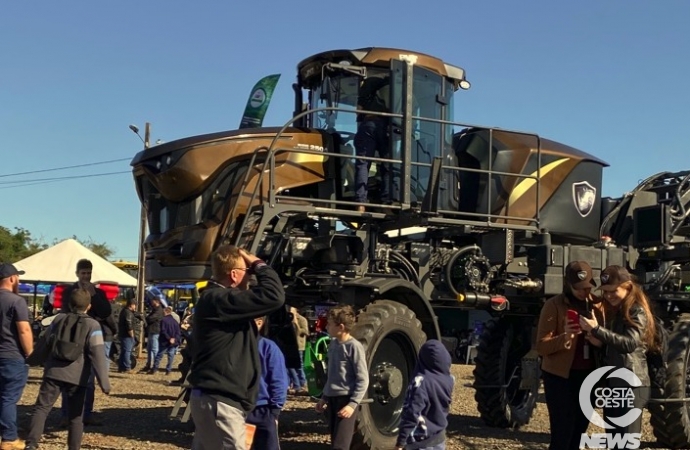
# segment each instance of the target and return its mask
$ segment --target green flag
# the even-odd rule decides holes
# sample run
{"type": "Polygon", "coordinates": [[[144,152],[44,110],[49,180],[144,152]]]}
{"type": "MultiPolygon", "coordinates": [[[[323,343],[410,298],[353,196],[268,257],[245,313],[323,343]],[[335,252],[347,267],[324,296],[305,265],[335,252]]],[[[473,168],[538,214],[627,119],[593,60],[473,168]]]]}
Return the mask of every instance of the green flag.
{"type": "Polygon", "coordinates": [[[265,115],[276,85],[280,77],[280,73],[264,77],[256,83],[249,97],[239,128],[244,128],[261,127],[265,115]]]}

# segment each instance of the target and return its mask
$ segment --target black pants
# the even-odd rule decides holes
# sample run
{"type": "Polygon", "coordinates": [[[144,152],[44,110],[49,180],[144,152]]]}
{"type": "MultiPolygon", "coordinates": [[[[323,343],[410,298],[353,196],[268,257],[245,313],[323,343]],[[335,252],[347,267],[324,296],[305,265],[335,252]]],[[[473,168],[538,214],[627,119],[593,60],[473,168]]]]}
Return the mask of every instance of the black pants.
{"type": "Polygon", "coordinates": [[[82,417],[86,392],[86,386],[80,386],[50,379],[44,378],[40,387],[33,414],[31,419],[30,428],[26,441],[27,445],[38,446],[45,427],[45,422],[50,411],[63,390],[66,396],[69,423],[68,434],[68,450],[77,450],[81,448],[81,444],[83,431],[83,419],[82,417]]]}
{"type": "Polygon", "coordinates": [[[273,416],[269,406],[257,406],[247,415],[246,422],[256,426],[253,442],[250,450],[280,450],[277,422],[277,417],[273,416]]]}
{"type": "Polygon", "coordinates": [[[338,412],[350,402],[350,396],[336,396],[334,397],[328,397],[327,410],[329,421],[329,429],[331,437],[331,449],[336,450],[349,450],[350,448],[354,432],[358,408],[355,408],[354,412],[350,418],[342,418],[338,417],[338,412]]]}
{"type": "MultiPolygon", "coordinates": [[[[386,119],[382,117],[362,121],[358,124],[358,128],[354,140],[357,156],[374,157],[377,149],[381,158],[389,158],[390,144],[388,137],[388,123],[386,119]]],[[[355,159],[355,198],[358,203],[366,203],[368,198],[368,182],[369,172],[372,162],[369,160],[355,159]]],[[[377,162],[377,170],[381,177],[380,203],[387,203],[391,200],[390,196],[391,180],[391,170],[390,163],[377,162]]]]}
{"type": "Polygon", "coordinates": [[[549,450],[578,450],[580,446],[581,435],[586,432],[590,421],[582,412],[579,405],[579,390],[582,383],[591,371],[582,371],[572,370],[568,379],[543,371],[543,377],[545,396],[549,417],[551,436],[549,450]]]}
{"type": "MultiPolygon", "coordinates": [[[[640,387],[632,388],[634,398],[632,408],[626,405],[624,406],[607,408],[608,407],[603,408],[604,417],[608,419],[610,417],[619,417],[623,416],[633,408],[643,409],[647,404],[650,397],[650,387],[640,387]]],[[[609,433],[616,435],[630,433],[641,433],[642,423],[642,414],[637,418],[634,422],[627,426],[623,427],[616,427],[606,431],[609,433]]],[[[622,447],[615,446],[610,448],[612,449],[625,448],[625,442],[622,447]]],[[[610,420],[606,421],[614,425],[610,420]]],[[[627,388],[630,386],[621,386],[627,388]]]]}

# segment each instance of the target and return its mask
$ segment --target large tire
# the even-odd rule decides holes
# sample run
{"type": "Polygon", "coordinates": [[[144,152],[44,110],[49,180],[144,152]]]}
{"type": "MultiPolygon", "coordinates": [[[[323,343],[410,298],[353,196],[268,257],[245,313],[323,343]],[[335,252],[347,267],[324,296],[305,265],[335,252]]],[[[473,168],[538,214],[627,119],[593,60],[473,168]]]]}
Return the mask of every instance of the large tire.
{"type": "Polygon", "coordinates": [[[475,398],[481,419],[489,426],[503,428],[517,428],[528,423],[536,405],[539,386],[539,377],[534,377],[535,379],[527,389],[520,389],[522,370],[521,359],[531,349],[532,324],[508,318],[494,318],[487,322],[481,336],[475,361],[474,378],[475,398]],[[511,379],[514,372],[516,377],[511,379]]]}
{"type": "MultiPolygon", "coordinates": [[[[690,317],[684,314],[676,324],[669,338],[667,358],[666,378],[663,391],[654,394],[653,397],[660,396],[667,399],[681,399],[690,396],[690,372],[690,317]]],[[[674,449],[690,448],[690,404],[683,402],[670,402],[647,407],[652,415],[651,422],[657,441],[666,447],[674,449]]]]}
{"type": "Polygon", "coordinates": [[[400,418],[400,414],[405,398],[406,389],[417,361],[417,355],[426,338],[420,322],[409,308],[397,302],[388,300],[379,300],[366,307],[359,315],[351,334],[362,343],[365,348],[369,370],[369,386],[366,398],[368,402],[363,402],[358,416],[352,449],[394,449],[400,418]]]}

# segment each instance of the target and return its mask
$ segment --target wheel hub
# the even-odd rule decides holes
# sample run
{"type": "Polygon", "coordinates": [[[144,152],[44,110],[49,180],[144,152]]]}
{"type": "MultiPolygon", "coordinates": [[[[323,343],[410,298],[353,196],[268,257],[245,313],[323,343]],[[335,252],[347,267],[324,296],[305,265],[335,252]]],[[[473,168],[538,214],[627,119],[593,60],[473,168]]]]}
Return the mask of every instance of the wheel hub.
{"type": "Polygon", "coordinates": [[[373,386],[376,393],[376,397],[379,402],[383,404],[389,403],[390,401],[399,397],[403,391],[403,373],[399,368],[389,363],[381,363],[376,368],[373,375],[374,381],[375,381],[373,386]]]}

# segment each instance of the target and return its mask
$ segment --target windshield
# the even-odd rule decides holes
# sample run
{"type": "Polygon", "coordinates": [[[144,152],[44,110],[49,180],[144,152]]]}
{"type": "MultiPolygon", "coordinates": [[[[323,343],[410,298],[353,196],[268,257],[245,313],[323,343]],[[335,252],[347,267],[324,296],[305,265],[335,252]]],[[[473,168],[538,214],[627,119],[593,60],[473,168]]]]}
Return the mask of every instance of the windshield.
{"type": "Polygon", "coordinates": [[[233,188],[240,185],[246,171],[247,161],[237,161],[227,165],[217,177],[210,177],[214,180],[212,184],[202,190],[201,194],[178,202],[167,200],[146,177],[140,177],[141,188],[148,215],[148,224],[151,234],[163,234],[175,228],[186,227],[202,223],[213,224],[218,224],[224,219],[231,205],[231,200],[236,200],[237,196],[233,194],[233,188]]]}
{"type": "MultiPolygon", "coordinates": [[[[393,86],[385,85],[375,94],[383,97],[382,108],[369,106],[368,110],[402,114],[404,105],[403,78],[405,67],[403,61],[392,61],[392,70],[367,67],[366,78],[347,71],[332,73],[310,90],[310,109],[337,108],[339,111],[318,111],[311,115],[311,126],[340,136],[340,145],[337,151],[342,154],[355,155],[354,136],[357,131],[356,113],[358,97],[366,94],[366,82],[385,79],[393,73],[393,86]]],[[[413,72],[412,95],[412,162],[417,164],[413,165],[410,182],[413,201],[420,201],[425,197],[430,175],[430,165],[435,157],[442,157],[452,146],[453,126],[427,120],[453,121],[454,87],[451,81],[432,71],[415,65],[413,72]]],[[[354,158],[340,160],[343,197],[348,199],[353,193],[354,158]]],[[[390,158],[401,159],[401,118],[394,118],[389,132],[390,158]]],[[[393,197],[397,195],[401,166],[397,164],[392,164],[393,197]]],[[[369,177],[375,176],[377,172],[376,162],[372,162],[369,177]]]]}
{"type": "MultiPolygon", "coordinates": [[[[339,137],[338,144],[336,151],[341,154],[355,156],[354,137],[357,131],[357,117],[356,113],[360,87],[363,80],[361,76],[348,72],[336,72],[326,77],[310,91],[309,98],[310,109],[328,108],[338,108],[338,111],[318,111],[313,113],[310,120],[313,128],[324,130],[339,137]]],[[[339,162],[340,178],[342,182],[342,198],[351,198],[354,194],[354,159],[342,158],[339,162]]],[[[390,73],[386,69],[368,69],[367,73],[368,77],[382,76],[390,73]]],[[[372,163],[370,171],[372,175],[376,173],[376,163],[372,163]]]]}

